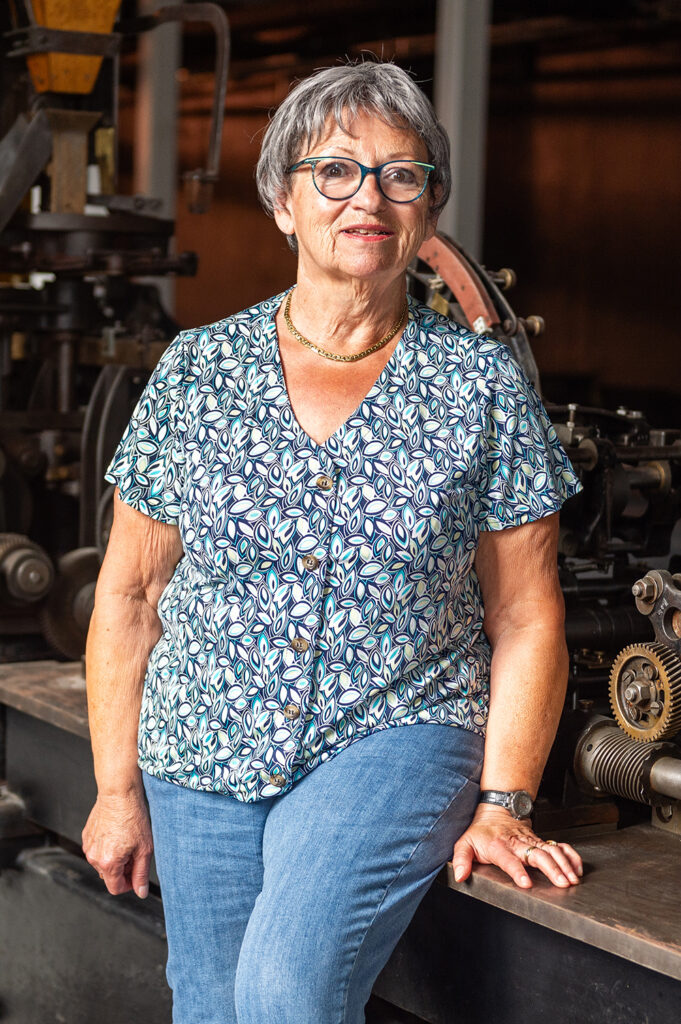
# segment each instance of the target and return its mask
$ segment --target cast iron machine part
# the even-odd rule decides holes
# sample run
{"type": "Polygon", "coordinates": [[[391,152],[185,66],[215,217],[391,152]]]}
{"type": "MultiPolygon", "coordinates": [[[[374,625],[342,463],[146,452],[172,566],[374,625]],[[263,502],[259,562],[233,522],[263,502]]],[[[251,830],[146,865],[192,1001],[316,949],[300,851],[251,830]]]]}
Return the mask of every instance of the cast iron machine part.
{"type": "Polygon", "coordinates": [[[650,742],[674,736],[681,730],[681,575],[654,569],[635,582],[632,589],[638,611],[648,620],[654,630],[656,643],[628,645],[619,653],[613,664],[610,679],[610,700],[615,719],[626,734],[641,742],[650,742]]]}
{"type": "Polygon", "coordinates": [[[590,717],[577,740],[573,768],[579,789],[591,797],[602,798],[608,795],[653,807],[652,824],[681,836],[681,746],[672,740],[681,732],[681,574],[652,568],[630,588],[642,621],[653,627],[654,641],[629,644],[614,658],[609,679],[609,694],[614,720],[597,714],[590,717]]]}
{"type": "MultiPolygon", "coordinates": [[[[641,412],[620,407],[615,411],[587,407],[572,403],[565,406],[547,405],[557,433],[584,485],[584,491],[566,504],[561,514],[561,551],[567,558],[580,558],[622,566],[633,558],[643,559],[668,556],[672,531],[681,514],[681,431],[677,429],[653,429],[641,412]]],[[[640,569],[630,583],[641,574],[640,569]]]]}
{"type": "Polygon", "coordinates": [[[468,325],[474,332],[498,338],[508,345],[535,388],[540,390],[539,373],[527,335],[540,335],[544,329],[544,320],[537,316],[522,318],[516,316],[503,293],[516,283],[516,276],[513,270],[504,267],[498,272],[488,271],[449,236],[439,232],[421,247],[415,266],[410,267],[408,272],[412,280],[419,283],[425,290],[424,298],[436,311],[468,325]],[[419,261],[427,266],[425,270],[421,268],[419,261]]]}
{"type": "Polygon", "coordinates": [[[4,600],[18,606],[29,605],[40,601],[47,596],[54,582],[55,572],[52,562],[48,555],[41,547],[26,536],[9,533],[0,533],[0,577],[2,581],[2,596],[4,600]]]}
{"type": "Polygon", "coordinates": [[[681,661],[665,645],[658,643],[644,643],[626,646],[614,661],[610,678],[610,700],[615,719],[624,732],[633,739],[644,743],[648,743],[674,736],[681,730],[681,661]]]}
{"type": "MultiPolygon", "coordinates": [[[[580,591],[600,588],[592,579],[594,566],[604,571],[599,595],[620,590],[619,606],[640,573],[640,567],[628,569],[629,556],[643,558],[667,555],[673,526],[681,516],[681,429],[653,429],[639,411],[621,407],[614,411],[571,404],[561,406],[544,401],[558,435],[584,485],[584,492],[568,501],[561,512],[560,552],[571,575],[570,598],[576,598],[575,580],[580,580],[580,591]],[[588,568],[579,561],[591,563],[588,568]]],[[[503,292],[516,283],[513,270],[488,271],[451,239],[439,233],[421,247],[416,265],[408,270],[414,287],[422,289],[422,297],[436,310],[465,323],[476,332],[497,338],[509,347],[537,391],[541,394],[538,370],[529,339],[544,333],[544,321],[538,316],[516,317],[503,292]]],[[[588,624],[581,624],[588,635],[588,624]]]]}
{"type": "Polygon", "coordinates": [[[672,574],[665,570],[652,569],[641,579],[636,581],[632,589],[638,611],[648,618],[654,629],[656,640],[681,658],[681,573],[672,574]]]}
{"type": "Polygon", "coordinates": [[[90,618],[94,607],[95,587],[101,563],[99,550],[95,547],[86,547],[72,550],[60,558],[57,564],[57,576],[49,596],[40,608],[39,619],[43,634],[53,647],[69,659],[76,660],[83,655],[90,618]]]}
{"type": "Polygon", "coordinates": [[[579,737],[574,756],[574,773],[580,788],[591,796],[602,797],[612,793],[627,800],[657,808],[674,807],[681,796],[681,750],[676,744],[668,742],[641,743],[626,735],[613,720],[597,715],[592,717],[579,737]]]}

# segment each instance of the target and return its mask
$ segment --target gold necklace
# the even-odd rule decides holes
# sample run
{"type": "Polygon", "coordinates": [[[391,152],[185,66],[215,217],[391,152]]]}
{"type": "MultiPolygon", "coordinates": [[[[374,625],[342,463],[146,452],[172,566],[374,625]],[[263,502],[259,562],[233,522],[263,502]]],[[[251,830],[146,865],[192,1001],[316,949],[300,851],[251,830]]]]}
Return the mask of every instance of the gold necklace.
{"type": "Polygon", "coordinates": [[[342,362],[355,362],[366,357],[382,348],[395,336],[408,313],[408,304],[407,299],[397,321],[393,325],[385,336],[378,342],[362,352],[351,355],[341,355],[327,351],[313,343],[299,332],[294,325],[290,316],[290,308],[293,289],[291,289],[288,294],[283,313],[285,323],[292,336],[303,345],[318,354],[330,360],[342,362]]]}

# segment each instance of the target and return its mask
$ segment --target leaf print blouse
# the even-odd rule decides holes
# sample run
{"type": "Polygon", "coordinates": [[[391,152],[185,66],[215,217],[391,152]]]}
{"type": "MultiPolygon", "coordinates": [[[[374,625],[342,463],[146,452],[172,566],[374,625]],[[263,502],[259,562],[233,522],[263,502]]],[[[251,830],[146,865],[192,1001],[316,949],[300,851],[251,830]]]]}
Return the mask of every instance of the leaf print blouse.
{"type": "Polygon", "coordinates": [[[278,794],[355,740],[378,730],[418,723],[439,723],[485,733],[491,652],[482,628],[483,605],[473,564],[479,530],[498,530],[548,516],[581,487],[535,392],[503,344],[475,334],[411,299],[409,322],[384,370],[354,413],[324,444],[315,443],[300,427],[290,405],[281,367],[274,316],[284,296],[280,295],[209,326],[182,332],[166,350],[140,399],[107,473],[123,501],[153,518],[178,525],[185,551],[157,606],[163,633],[151,654],[146,674],[139,732],[139,766],[153,775],[195,789],[219,791],[248,803],[278,794]]]}

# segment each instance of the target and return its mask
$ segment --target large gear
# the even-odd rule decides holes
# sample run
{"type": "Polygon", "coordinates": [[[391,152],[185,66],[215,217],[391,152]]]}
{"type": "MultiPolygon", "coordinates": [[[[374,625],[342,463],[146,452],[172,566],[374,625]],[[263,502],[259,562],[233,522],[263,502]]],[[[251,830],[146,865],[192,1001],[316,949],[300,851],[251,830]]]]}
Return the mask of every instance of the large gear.
{"type": "Polygon", "coordinates": [[[681,730],[681,660],[664,644],[652,642],[629,645],[619,653],[613,664],[610,676],[610,701],[615,719],[624,732],[635,740],[648,743],[672,736],[681,730]]]}

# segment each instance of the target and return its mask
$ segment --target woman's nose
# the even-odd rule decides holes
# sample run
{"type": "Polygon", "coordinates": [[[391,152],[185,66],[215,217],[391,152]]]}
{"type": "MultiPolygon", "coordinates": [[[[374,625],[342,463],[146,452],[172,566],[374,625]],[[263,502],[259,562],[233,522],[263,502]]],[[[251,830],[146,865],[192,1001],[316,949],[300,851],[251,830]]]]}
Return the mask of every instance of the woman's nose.
{"type": "Polygon", "coordinates": [[[380,190],[376,173],[367,173],[359,189],[352,198],[353,204],[360,208],[373,210],[382,207],[386,202],[385,198],[380,190]]]}

